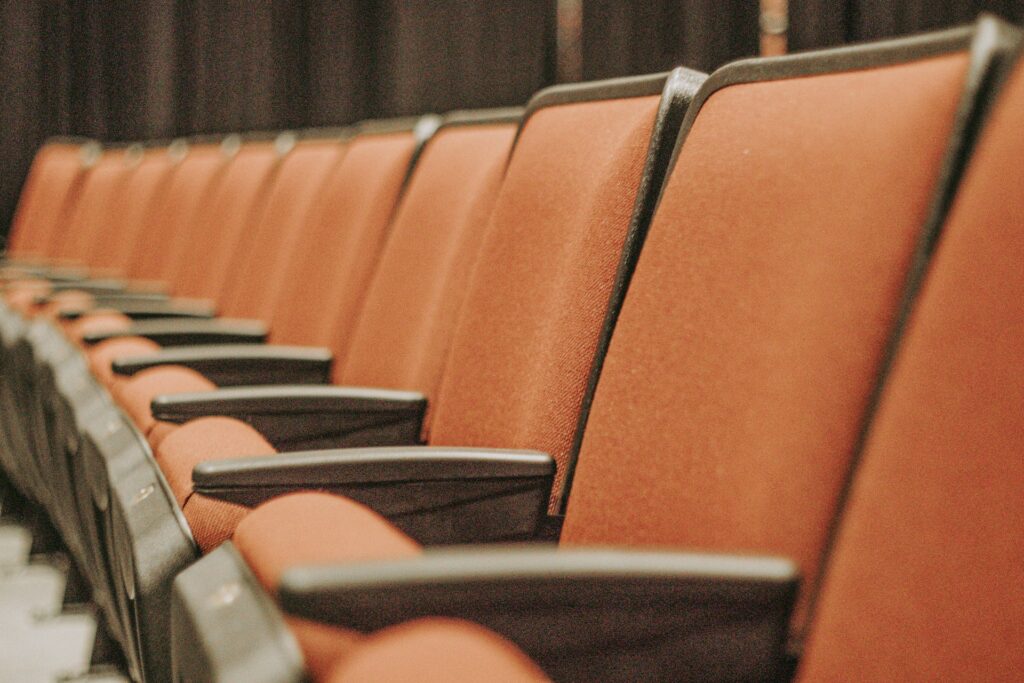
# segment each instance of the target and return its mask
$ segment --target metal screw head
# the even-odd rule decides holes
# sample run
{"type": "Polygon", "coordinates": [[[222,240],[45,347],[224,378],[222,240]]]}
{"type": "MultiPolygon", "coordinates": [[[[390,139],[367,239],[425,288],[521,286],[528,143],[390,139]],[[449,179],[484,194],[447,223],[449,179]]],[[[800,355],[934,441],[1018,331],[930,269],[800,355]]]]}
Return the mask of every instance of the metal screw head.
{"type": "Polygon", "coordinates": [[[235,602],[241,592],[241,586],[236,582],[230,582],[222,585],[213,593],[208,597],[208,603],[213,607],[224,607],[230,605],[235,602]]]}
{"type": "Polygon", "coordinates": [[[149,484],[138,491],[133,498],[131,504],[135,505],[139,503],[144,500],[152,494],[156,487],[152,484],[149,484]]]}

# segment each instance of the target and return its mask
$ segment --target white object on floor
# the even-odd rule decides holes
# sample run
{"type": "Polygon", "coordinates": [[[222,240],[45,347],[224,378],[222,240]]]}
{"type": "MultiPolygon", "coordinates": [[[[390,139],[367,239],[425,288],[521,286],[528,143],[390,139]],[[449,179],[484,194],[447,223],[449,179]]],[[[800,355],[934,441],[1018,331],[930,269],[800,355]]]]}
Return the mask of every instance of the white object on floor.
{"type": "Polygon", "coordinates": [[[97,626],[95,617],[90,611],[70,612],[57,616],[25,623],[14,621],[3,625],[3,636],[0,640],[0,680],[30,683],[43,682],[47,683],[65,677],[85,674],[89,670],[97,626]]]}
{"type": "Polygon", "coordinates": [[[28,561],[32,540],[30,532],[23,527],[13,524],[0,523],[0,568],[25,565],[28,561]]]}
{"type": "Polygon", "coordinates": [[[37,618],[55,616],[62,610],[66,584],[66,574],[63,569],[46,563],[33,563],[19,567],[11,567],[0,569],[0,624],[6,629],[8,623],[17,622],[31,622],[37,618]]]}

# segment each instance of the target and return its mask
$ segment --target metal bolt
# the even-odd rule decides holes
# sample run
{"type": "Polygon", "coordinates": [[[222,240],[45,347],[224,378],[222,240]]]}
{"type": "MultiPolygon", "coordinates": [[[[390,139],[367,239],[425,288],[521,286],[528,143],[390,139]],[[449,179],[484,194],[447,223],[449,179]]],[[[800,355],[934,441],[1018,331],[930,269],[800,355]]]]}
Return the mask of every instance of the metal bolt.
{"type": "Polygon", "coordinates": [[[235,602],[241,592],[241,586],[236,582],[229,582],[219,587],[208,599],[209,604],[213,607],[225,607],[235,602]]]}
{"type": "Polygon", "coordinates": [[[152,494],[156,487],[152,484],[149,484],[138,491],[133,498],[131,503],[133,506],[139,503],[144,500],[152,494]]]}

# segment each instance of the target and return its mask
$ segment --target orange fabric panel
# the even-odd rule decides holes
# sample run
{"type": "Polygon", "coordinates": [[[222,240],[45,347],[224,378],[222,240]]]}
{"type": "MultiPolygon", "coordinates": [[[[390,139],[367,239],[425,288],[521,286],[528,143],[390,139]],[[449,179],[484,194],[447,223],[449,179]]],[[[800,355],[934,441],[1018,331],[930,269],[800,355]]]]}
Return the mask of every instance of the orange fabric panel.
{"type": "Polygon", "coordinates": [[[42,256],[50,254],[49,250],[60,227],[62,218],[74,200],[77,188],[85,173],[82,157],[82,147],[74,144],[56,143],[45,145],[38,151],[25,181],[9,233],[7,249],[11,254],[22,256],[42,256]]]}
{"type": "MultiPolygon", "coordinates": [[[[92,373],[104,384],[109,387],[117,381],[123,382],[130,381],[127,377],[115,376],[111,368],[112,362],[117,359],[137,356],[150,355],[159,351],[161,347],[151,340],[138,337],[125,337],[106,340],[87,349],[86,353],[92,373]]],[[[77,325],[81,320],[69,328],[69,336],[80,338],[92,330],[77,325]]],[[[130,320],[121,320],[121,314],[114,314],[110,319],[110,325],[115,328],[130,323],[130,320]]],[[[100,325],[103,321],[100,316],[87,316],[84,321],[91,323],[90,327],[100,325]]]]}
{"type": "Polygon", "coordinates": [[[132,420],[143,435],[147,435],[157,423],[152,414],[151,403],[156,396],[167,394],[212,391],[218,388],[198,372],[179,366],[161,366],[141,371],[126,381],[114,383],[110,388],[114,398],[132,420]]]}
{"type": "Polygon", "coordinates": [[[172,274],[171,269],[179,254],[195,236],[199,229],[194,220],[195,213],[203,207],[226,165],[226,159],[219,145],[191,145],[186,155],[173,169],[166,181],[166,188],[147,224],[130,252],[126,272],[130,278],[154,281],[168,281],[172,274]]]}
{"type": "Polygon", "coordinates": [[[429,440],[439,445],[538,449],[552,454],[559,466],[553,501],[557,500],[583,397],[630,220],[660,97],[647,97],[571,104],[541,109],[528,118],[512,156],[468,289],[437,402],[429,440]]]}
{"type": "Polygon", "coordinates": [[[416,143],[411,131],[386,135],[361,136],[348,143],[346,152],[321,186],[279,288],[274,291],[276,304],[270,320],[274,341],[281,343],[329,346],[339,359],[344,357],[361,301],[378,258],[416,143]]]}
{"type": "Polygon", "coordinates": [[[135,156],[130,159],[123,149],[105,151],[95,165],[86,175],[73,207],[67,216],[66,222],[54,237],[53,248],[49,250],[56,259],[84,262],[86,253],[104,231],[111,229],[113,204],[123,196],[129,180],[138,167],[138,160],[135,156]]]}
{"type": "MultiPolygon", "coordinates": [[[[418,555],[421,547],[370,509],[344,497],[315,492],[301,492],[276,498],[254,509],[239,523],[232,540],[258,579],[268,591],[274,592],[282,574],[289,568],[304,565],[341,563],[404,558],[418,555]]],[[[301,646],[307,668],[315,679],[321,677],[338,661],[347,656],[360,636],[355,632],[295,618],[288,618],[289,627],[301,646]]],[[[201,497],[194,494],[190,503],[201,497]]]]}
{"type": "Polygon", "coordinates": [[[476,257],[504,170],[516,128],[514,124],[443,127],[425,148],[396,215],[358,321],[351,334],[351,345],[344,363],[335,366],[339,384],[415,390],[433,400],[472,266],[476,257]]]}
{"type": "Polygon", "coordinates": [[[422,683],[474,683],[480,681],[495,683],[541,683],[549,680],[537,666],[513,644],[494,633],[473,623],[450,619],[433,618],[413,621],[386,629],[367,637],[338,664],[325,679],[328,683],[403,683],[407,681],[418,681],[422,683]]]}
{"type": "Polygon", "coordinates": [[[147,434],[147,441],[152,449],[157,449],[165,438],[182,426],[178,424],[170,422],[160,421],[156,421],[147,434]]]}
{"type": "Polygon", "coordinates": [[[585,435],[562,536],[566,544],[602,544],[767,552],[793,558],[812,582],[835,503],[896,316],[912,254],[924,224],[961,93],[968,58],[959,54],[882,68],[727,87],[710,96],[683,145],[640,258],[605,363],[585,435]]]}
{"type": "Polygon", "coordinates": [[[299,566],[346,563],[414,557],[421,553],[420,546],[368,507],[344,497],[321,492],[299,492],[275,498],[253,509],[238,526],[231,539],[263,586],[274,592],[284,571],[299,566]]]}
{"type": "Polygon", "coordinates": [[[242,145],[235,157],[229,162],[220,179],[191,218],[193,226],[189,239],[170,267],[176,292],[182,296],[207,298],[219,301],[232,270],[231,265],[248,230],[259,224],[280,159],[271,142],[250,142],[242,145]]]}
{"type": "Polygon", "coordinates": [[[83,246],[81,260],[92,268],[105,269],[122,275],[126,273],[133,249],[158,215],[162,200],[175,163],[165,148],[155,148],[144,151],[142,159],[118,192],[112,195],[107,204],[105,212],[83,246]]]}
{"type": "Polygon", "coordinates": [[[356,631],[309,620],[284,615],[285,623],[300,645],[306,670],[313,681],[323,680],[340,661],[344,661],[364,638],[362,634],[356,631]]]}
{"type": "Polygon", "coordinates": [[[221,302],[224,316],[270,320],[280,292],[284,286],[287,267],[296,247],[304,237],[312,208],[330,170],[341,157],[344,147],[336,140],[312,140],[299,143],[282,162],[261,213],[260,222],[249,226],[238,242],[241,247],[231,266],[232,276],[223,293],[221,302]]]}
{"type": "Polygon", "coordinates": [[[1021,366],[1024,348],[1024,176],[1021,172],[1024,145],[1020,124],[1024,103],[1024,68],[1018,66],[988,125],[963,182],[881,402],[828,569],[802,669],[803,680],[1018,680],[1024,667],[1024,427],[1024,373],[1021,366]]]}
{"type": "MultiPolygon", "coordinates": [[[[250,509],[246,506],[208,497],[197,493],[191,493],[187,497],[182,510],[195,541],[203,554],[210,552],[229,539],[240,521],[245,518],[250,509]]],[[[191,487],[191,472],[189,472],[189,487],[191,487]]],[[[166,436],[172,436],[173,431],[166,436]]]]}
{"type": "Polygon", "coordinates": [[[206,417],[193,420],[175,430],[163,439],[158,448],[154,449],[155,457],[179,505],[184,508],[192,491],[192,471],[197,464],[209,460],[217,460],[260,455],[270,455],[276,453],[275,449],[256,431],[244,423],[228,417],[206,417]]]}

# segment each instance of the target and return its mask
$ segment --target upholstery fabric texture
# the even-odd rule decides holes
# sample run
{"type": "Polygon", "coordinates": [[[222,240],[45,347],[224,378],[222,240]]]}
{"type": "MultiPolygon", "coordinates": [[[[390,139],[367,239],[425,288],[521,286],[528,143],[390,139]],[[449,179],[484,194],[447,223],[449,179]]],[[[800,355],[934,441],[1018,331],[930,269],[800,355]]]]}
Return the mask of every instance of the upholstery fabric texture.
{"type": "Polygon", "coordinates": [[[859,680],[1015,680],[1024,669],[1022,606],[1024,602],[1024,496],[1024,433],[1021,410],[1024,400],[1024,381],[1019,360],[1024,356],[1024,269],[1024,176],[1020,171],[1024,140],[1020,134],[1020,113],[1024,107],[1024,68],[1018,66],[992,115],[965,176],[877,414],[825,578],[801,672],[802,680],[836,680],[854,673],[859,680]]]}
{"type": "Polygon", "coordinates": [[[641,254],[602,372],[582,446],[561,539],[563,543],[765,552],[794,558],[808,583],[814,581],[824,540],[896,319],[910,263],[927,215],[963,84],[967,56],[957,54],[881,68],[729,86],[710,95],[684,142],[641,254]]]}
{"type": "Polygon", "coordinates": [[[437,400],[429,438],[436,445],[537,449],[551,454],[559,466],[553,501],[557,501],[583,398],[633,210],[660,97],[652,96],[568,104],[540,109],[527,119],[512,156],[468,290],[437,400]]]}

